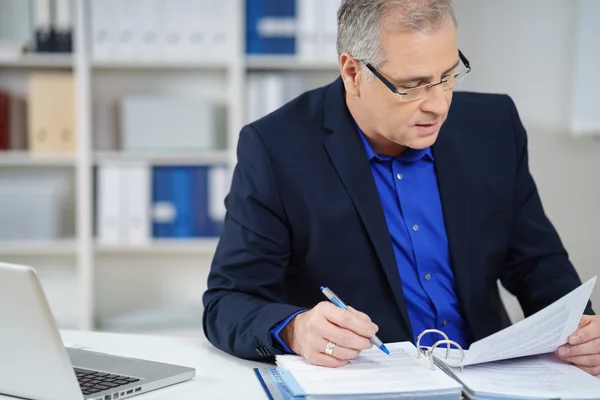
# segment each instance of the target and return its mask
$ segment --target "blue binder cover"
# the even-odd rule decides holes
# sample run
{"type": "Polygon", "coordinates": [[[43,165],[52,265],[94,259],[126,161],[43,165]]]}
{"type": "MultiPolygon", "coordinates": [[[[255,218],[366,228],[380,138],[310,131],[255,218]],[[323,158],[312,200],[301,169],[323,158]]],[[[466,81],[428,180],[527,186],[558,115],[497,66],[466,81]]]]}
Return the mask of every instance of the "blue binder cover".
{"type": "MultiPolygon", "coordinates": [[[[169,188],[169,174],[170,176],[169,168],[163,167],[153,167],[152,202],[153,208],[158,203],[171,203],[172,201],[171,194],[169,188]]],[[[158,238],[170,237],[172,234],[172,222],[162,221],[158,221],[153,218],[152,230],[153,232],[153,237],[158,238]]]]}
{"type": "Polygon", "coordinates": [[[174,218],[170,220],[162,220],[153,219],[153,238],[178,238],[211,237],[219,236],[222,230],[222,223],[212,220],[209,211],[209,170],[212,166],[179,166],[177,167],[154,167],[153,173],[152,203],[154,207],[159,203],[166,203],[172,206],[174,210],[174,218]]]}
{"type": "Polygon", "coordinates": [[[246,0],[246,50],[247,54],[296,54],[296,0],[246,0]]]}
{"type": "Polygon", "coordinates": [[[193,219],[194,235],[198,237],[210,237],[215,235],[213,224],[210,218],[209,211],[209,203],[208,172],[211,167],[205,166],[199,166],[195,168],[193,187],[193,206],[194,210],[193,219]]]}
{"type": "Polygon", "coordinates": [[[173,237],[180,238],[189,238],[194,236],[193,225],[193,215],[192,192],[194,172],[194,167],[174,167],[171,172],[171,189],[173,194],[172,198],[176,209],[176,215],[173,228],[173,237]]]}
{"type": "Polygon", "coordinates": [[[288,400],[303,399],[303,396],[298,397],[294,397],[290,389],[284,380],[281,374],[286,372],[277,368],[254,368],[254,372],[269,400],[288,400]]]}
{"type": "Polygon", "coordinates": [[[193,167],[155,167],[153,181],[153,204],[162,203],[170,204],[174,210],[174,216],[173,220],[157,221],[156,218],[153,222],[153,236],[157,238],[189,238],[194,236],[193,226],[192,187],[194,183],[194,171],[193,167]]]}

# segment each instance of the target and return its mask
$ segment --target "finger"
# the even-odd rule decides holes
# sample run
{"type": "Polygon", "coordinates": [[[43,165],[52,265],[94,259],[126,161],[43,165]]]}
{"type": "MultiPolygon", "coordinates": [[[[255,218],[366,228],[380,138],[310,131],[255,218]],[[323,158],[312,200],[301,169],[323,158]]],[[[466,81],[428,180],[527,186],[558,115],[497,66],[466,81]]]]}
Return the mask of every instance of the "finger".
{"type": "Polygon", "coordinates": [[[592,355],[596,355],[600,354],[600,337],[582,344],[576,345],[571,345],[567,344],[562,346],[558,349],[558,354],[563,358],[568,357],[579,356],[592,355]]]}
{"type": "Polygon", "coordinates": [[[596,320],[591,320],[590,317],[590,322],[586,325],[579,328],[568,338],[568,343],[572,345],[576,345],[581,344],[600,337],[600,321],[596,320]]]}
{"type": "Polygon", "coordinates": [[[347,329],[361,336],[369,338],[375,335],[376,328],[375,324],[366,322],[362,320],[352,313],[352,312],[338,308],[332,304],[323,307],[323,314],[326,319],[342,328],[347,329]]]}
{"type": "Polygon", "coordinates": [[[376,329],[377,332],[378,330],[378,326],[374,323],[372,321],[370,317],[366,314],[362,312],[357,310],[350,306],[348,306],[349,310],[355,315],[362,320],[368,323],[372,323],[375,325],[376,329]]]}
{"type": "Polygon", "coordinates": [[[562,358],[566,361],[578,366],[595,367],[600,367],[600,354],[589,354],[591,355],[586,355],[570,357],[562,358]]]}
{"type": "Polygon", "coordinates": [[[578,368],[592,375],[593,376],[600,376],[600,367],[588,367],[586,366],[574,365],[578,368]]]}
{"type": "Polygon", "coordinates": [[[307,353],[304,357],[308,362],[312,364],[326,367],[330,367],[334,368],[339,367],[346,365],[348,361],[335,358],[318,351],[314,351],[307,353]]]}
{"type": "MultiPolygon", "coordinates": [[[[337,344],[333,349],[331,357],[336,358],[340,360],[350,360],[354,359],[360,355],[360,351],[355,349],[350,349],[337,344]]],[[[325,354],[326,346],[330,341],[336,343],[331,340],[326,338],[324,339],[320,339],[316,341],[316,349],[318,349],[325,354]]]]}
{"type": "Polygon", "coordinates": [[[592,322],[592,320],[591,316],[587,315],[583,315],[581,319],[577,329],[580,329],[588,325],[592,322]]]}
{"type": "Polygon", "coordinates": [[[364,350],[370,348],[372,344],[369,339],[354,332],[348,329],[342,328],[334,324],[328,322],[328,324],[323,327],[322,337],[323,337],[337,345],[350,349],[359,350],[364,350]]]}

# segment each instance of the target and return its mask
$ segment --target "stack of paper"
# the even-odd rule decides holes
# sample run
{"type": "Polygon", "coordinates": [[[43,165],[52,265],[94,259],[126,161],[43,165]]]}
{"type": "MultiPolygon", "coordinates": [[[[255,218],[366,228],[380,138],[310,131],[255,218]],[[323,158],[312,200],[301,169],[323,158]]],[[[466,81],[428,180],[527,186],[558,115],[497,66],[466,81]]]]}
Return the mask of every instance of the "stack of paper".
{"type": "Polygon", "coordinates": [[[464,393],[468,399],[481,399],[485,400],[504,399],[529,399],[542,400],[561,399],[568,400],[591,399],[596,400],[600,399],[600,380],[577,368],[562,361],[554,353],[541,356],[530,357],[469,366],[461,372],[457,369],[445,370],[464,386],[464,393]]]}
{"type": "Polygon", "coordinates": [[[461,361],[459,351],[452,349],[449,358],[445,359],[445,349],[436,348],[434,353],[436,365],[462,384],[468,399],[569,399],[600,399],[600,381],[587,373],[570,364],[566,363],[556,356],[555,351],[566,342],[569,335],[575,331],[598,278],[594,277],[549,306],[514,325],[472,344],[461,361]],[[462,372],[458,368],[461,364],[464,368],[462,372]]]}
{"type": "Polygon", "coordinates": [[[298,356],[288,355],[276,357],[279,369],[258,370],[257,375],[266,388],[276,386],[275,393],[279,393],[282,399],[310,397],[316,399],[342,398],[347,399],[372,399],[401,398],[441,400],[460,399],[462,386],[438,369],[432,370],[429,365],[429,360],[424,358],[418,359],[415,346],[408,342],[387,344],[390,355],[383,354],[379,349],[373,348],[362,352],[360,356],[342,368],[330,368],[311,365],[298,356]]]}
{"type": "Polygon", "coordinates": [[[386,344],[391,353],[388,357],[375,347],[364,352],[346,366],[334,369],[311,365],[299,356],[286,355],[275,357],[279,368],[256,370],[257,375],[267,393],[275,399],[298,399],[302,398],[329,399],[378,399],[382,398],[441,399],[460,399],[461,389],[467,399],[501,400],[513,399],[538,400],[600,400],[600,380],[561,359],[554,353],[576,329],[598,278],[594,277],[579,287],[544,309],[522,321],[472,344],[462,358],[459,350],[451,348],[450,355],[446,359],[446,348],[437,347],[433,352],[433,360],[436,366],[432,371],[429,355],[417,358],[417,348],[408,342],[386,344]]]}

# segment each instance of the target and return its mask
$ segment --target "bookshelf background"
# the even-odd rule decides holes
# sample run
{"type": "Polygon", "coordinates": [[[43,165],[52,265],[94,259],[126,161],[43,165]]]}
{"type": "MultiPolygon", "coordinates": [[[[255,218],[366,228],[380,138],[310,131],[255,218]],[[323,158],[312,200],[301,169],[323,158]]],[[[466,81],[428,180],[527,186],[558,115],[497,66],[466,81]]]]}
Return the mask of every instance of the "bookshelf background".
{"type": "MultiPolygon", "coordinates": [[[[142,1],[69,0],[69,6],[73,37],[72,52],[31,52],[3,55],[0,47],[0,90],[10,93],[10,148],[0,152],[0,184],[6,176],[16,179],[25,175],[39,179],[45,175],[57,175],[69,183],[68,208],[63,214],[64,231],[53,240],[33,240],[27,237],[0,241],[0,260],[34,266],[37,270],[60,328],[130,331],[144,331],[195,334],[201,329],[201,300],[211,259],[219,237],[160,238],[137,244],[105,243],[96,238],[95,168],[102,164],[133,165],[141,164],[152,167],[236,165],[235,148],[239,131],[249,118],[247,84],[252,76],[294,75],[296,92],[287,94],[286,100],[306,90],[329,82],[337,76],[336,56],[328,60],[301,58],[280,48],[277,54],[246,54],[246,0],[223,0],[219,5],[207,30],[223,24],[228,36],[226,49],[206,54],[182,52],[166,55],[128,48],[96,49],[97,26],[110,17],[116,21],[116,30],[141,29],[160,31],[169,28],[169,20],[182,20],[182,30],[195,29],[206,21],[202,11],[211,0],[169,0],[170,15],[159,19],[166,6],[164,0],[142,1]],[[139,93],[168,96],[185,96],[213,100],[226,106],[226,129],[218,133],[220,147],[203,151],[174,152],[157,150],[141,153],[123,151],[119,143],[122,139],[117,109],[119,100],[127,95],[139,93]],[[39,72],[73,73],[77,113],[75,151],[63,153],[29,151],[27,135],[27,119],[30,77],[39,72]],[[141,27],[132,26],[139,17],[141,27]]],[[[22,20],[20,33],[39,30],[48,21],[35,15],[36,2],[30,2],[29,16],[22,20]]],[[[25,15],[12,0],[1,0],[0,14],[25,15]]],[[[326,45],[330,53],[335,52],[335,38],[326,45]]],[[[333,20],[338,2],[332,0],[333,20]]]]}
{"type": "MultiPolygon", "coordinates": [[[[37,269],[60,328],[188,334],[198,334],[201,329],[201,298],[218,237],[170,238],[153,239],[141,244],[103,243],[95,238],[95,191],[94,168],[102,164],[164,166],[236,165],[235,147],[241,126],[301,92],[328,83],[338,75],[335,53],[335,32],[323,21],[324,34],[320,38],[321,52],[302,44],[291,54],[247,54],[248,21],[246,4],[255,0],[168,0],[171,11],[164,18],[177,18],[177,13],[207,4],[220,3],[215,15],[227,16],[228,48],[211,59],[211,52],[180,52],[178,56],[153,56],[143,52],[115,52],[116,56],[96,56],[94,48],[94,7],[104,7],[124,30],[134,14],[148,30],[154,15],[138,10],[165,7],[167,0],[53,0],[70,3],[73,44],[73,52],[35,52],[4,56],[0,42],[0,91],[10,92],[10,149],[0,151],[0,189],[17,176],[65,185],[66,201],[59,211],[61,234],[51,241],[29,237],[0,241],[0,261],[31,265],[37,269]],[[117,100],[130,93],[183,96],[214,100],[226,107],[226,129],[219,134],[220,147],[211,150],[187,152],[155,151],[142,154],[124,152],[120,146],[121,136],[117,100]],[[73,73],[77,113],[75,151],[60,155],[28,151],[26,122],[29,78],[39,72],[73,73]]],[[[568,66],[548,61],[543,80],[531,81],[519,75],[523,64],[509,57],[491,55],[490,47],[526,54],[544,42],[546,35],[563,39],[553,53],[543,54],[535,60],[554,59],[568,60],[576,17],[572,0],[559,0],[554,7],[545,7],[543,0],[524,3],[514,0],[507,7],[488,2],[455,1],[462,27],[458,34],[462,49],[476,67],[463,90],[507,92],[513,95],[531,137],[531,165],[547,211],[560,232],[583,279],[597,272],[598,251],[596,221],[600,222],[597,206],[600,196],[596,185],[577,183],[598,179],[600,143],[588,138],[573,141],[563,100],[545,94],[545,82],[557,82],[557,92],[568,92],[569,82],[562,79],[568,66]],[[529,28],[527,15],[537,15],[543,23],[533,36],[502,38],[480,21],[496,18],[499,9],[512,9],[496,23],[501,25],[519,15],[517,33],[529,28]],[[585,203],[569,212],[574,192],[585,203]],[[560,190],[555,184],[558,178],[569,187],[560,190]],[[490,40],[497,42],[495,47],[486,45],[490,40]]],[[[321,10],[316,0],[297,0],[300,35],[315,28],[301,19],[316,9],[333,22],[338,0],[326,0],[321,10]]],[[[12,4],[34,4],[38,1],[0,0],[0,26],[12,4]]],[[[520,318],[520,310],[514,298],[503,291],[513,320],[520,318]]],[[[35,29],[45,22],[31,17],[18,32],[35,29]]],[[[201,17],[187,21],[193,26],[201,26],[201,17]]],[[[220,19],[211,22],[218,28],[220,19]]]]}

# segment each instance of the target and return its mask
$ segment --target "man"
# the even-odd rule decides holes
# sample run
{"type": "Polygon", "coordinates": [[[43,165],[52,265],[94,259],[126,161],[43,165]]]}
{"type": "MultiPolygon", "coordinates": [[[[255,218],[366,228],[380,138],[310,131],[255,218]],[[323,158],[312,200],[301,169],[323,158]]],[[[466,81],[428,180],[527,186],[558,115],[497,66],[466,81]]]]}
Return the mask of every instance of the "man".
{"type": "MultiPolygon", "coordinates": [[[[526,136],[513,103],[508,96],[465,93],[452,94],[454,86],[469,72],[469,62],[457,47],[456,20],[449,0],[344,0],[338,14],[338,44],[341,77],[328,86],[306,93],[268,116],[243,128],[238,142],[238,161],[227,202],[226,225],[215,255],[205,295],[204,329],[207,337],[216,347],[244,359],[270,359],[274,354],[297,353],[316,365],[342,366],[372,344],[368,340],[376,333],[383,342],[412,341],[425,329],[438,328],[464,347],[510,325],[499,295],[497,280],[518,297],[525,314],[530,316],[581,284],[551,223],[546,218],[528,167],[526,136]],[[326,300],[319,286],[327,286],[354,308],[346,312],[326,300]]],[[[600,319],[588,315],[571,338],[566,360],[593,374],[600,374],[600,319]]],[[[427,335],[421,343],[431,344],[436,335],[427,335]]],[[[593,314],[589,304],[585,314],[593,314]]]]}

